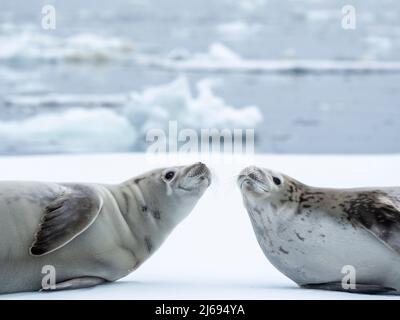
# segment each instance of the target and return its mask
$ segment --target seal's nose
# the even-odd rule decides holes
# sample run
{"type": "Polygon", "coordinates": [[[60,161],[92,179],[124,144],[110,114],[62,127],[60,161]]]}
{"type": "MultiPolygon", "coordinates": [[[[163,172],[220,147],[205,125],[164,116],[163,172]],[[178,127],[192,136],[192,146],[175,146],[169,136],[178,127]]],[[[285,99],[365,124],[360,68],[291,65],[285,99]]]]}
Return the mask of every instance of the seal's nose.
{"type": "Polygon", "coordinates": [[[204,163],[200,162],[198,162],[193,165],[202,169],[207,169],[207,167],[204,163]]]}
{"type": "Polygon", "coordinates": [[[185,173],[186,177],[193,179],[196,181],[200,181],[207,180],[208,184],[208,187],[211,183],[211,172],[209,169],[205,164],[201,162],[198,162],[191,165],[186,168],[185,173]]]}
{"type": "Polygon", "coordinates": [[[262,169],[259,168],[255,166],[249,166],[242,170],[239,175],[237,181],[238,186],[243,189],[245,187],[252,190],[259,186],[259,187],[264,185],[265,175],[262,169]]]}
{"type": "Polygon", "coordinates": [[[198,162],[188,167],[188,176],[191,177],[205,176],[205,175],[209,176],[210,175],[210,171],[207,166],[203,163],[202,162],[198,162]]]}
{"type": "Polygon", "coordinates": [[[259,168],[255,166],[249,166],[242,170],[239,175],[239,179],[238,180],[245,178],[258,181],[264,177],[264,173],[263,173],[262,169],[259,168]]]}
{"type": "Polygon", "coordinates": [[[253,172],[250,172],[248,175],[248,177],[254,180],[257,180],[257,174],[253,172]]]}

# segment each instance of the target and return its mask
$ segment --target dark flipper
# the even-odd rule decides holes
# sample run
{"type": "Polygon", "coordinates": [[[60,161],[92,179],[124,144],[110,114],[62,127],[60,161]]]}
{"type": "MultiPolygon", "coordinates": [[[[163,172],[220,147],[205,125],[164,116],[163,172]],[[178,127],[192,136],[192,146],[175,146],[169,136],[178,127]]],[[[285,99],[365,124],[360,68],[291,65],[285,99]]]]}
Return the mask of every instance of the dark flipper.
{"type": "Polygon", "coordinates": [[[50,292],[55,291],[68,290],[92,287],[103,283],[107,281],[106,280],[102,278],[96,277],[80,277],[82,278],[77,278],[68,280],[63,282],[57,283],[54,288],[43,288],[39,291],[44,292],[50,292]]]}
{"type": "Polygon", "coordinates": [[[65,245],[87,229],[96,219],[102,207],[103,200],[91,187],[82,185],[74,185],[65,187],[64,191],[44,208],[44,212],[39,229],[35,236],[35,240],[30,250],[31,254],[35,256],[39,256],[44,255],[56,250],[65,245]]]}
{"type": "Polygon", "coordinates": [[[360,226],[372,234],[380,241],[393,250],[398,254],[400,254],[400,204],[398,198],[391,196],[386,193],[379,191],[371,191],[369,192],[361,192],[357,194],[352,198],[344,201],[343,206],[344,211],[348,214],[350,221],[356,225],[360,226]]]}
{"type": "Polygon", "coordinates": [[[379,285],[365,284],[357,284],[355,289],[348,288],[350,289],[343,289],[342,283],[336,282],[332,282],[330,283],[325,283],[311,284],[301,285],[302,288],[311,289],[338,291],[353,293],[371,294],[388,293],[396,291],[396,289],[379,285]]]}

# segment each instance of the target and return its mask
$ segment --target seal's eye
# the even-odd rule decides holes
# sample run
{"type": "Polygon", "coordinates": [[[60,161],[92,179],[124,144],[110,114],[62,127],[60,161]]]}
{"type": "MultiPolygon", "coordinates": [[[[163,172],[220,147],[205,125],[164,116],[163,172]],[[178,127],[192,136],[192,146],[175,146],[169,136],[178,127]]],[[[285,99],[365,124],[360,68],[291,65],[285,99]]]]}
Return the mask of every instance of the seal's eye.
{"type": "Polygon", "coordinates": [[[166,180],[170,180],[174,177],[175,173],[172,171],[170,171],[165,174],[165,178],[166,180]]]}
{"type": "Polygon", "coordinates": [[[277,185],[281,185],[281,180],[279,178],[275,177],[273,177],[273,182],[277,185]]]}

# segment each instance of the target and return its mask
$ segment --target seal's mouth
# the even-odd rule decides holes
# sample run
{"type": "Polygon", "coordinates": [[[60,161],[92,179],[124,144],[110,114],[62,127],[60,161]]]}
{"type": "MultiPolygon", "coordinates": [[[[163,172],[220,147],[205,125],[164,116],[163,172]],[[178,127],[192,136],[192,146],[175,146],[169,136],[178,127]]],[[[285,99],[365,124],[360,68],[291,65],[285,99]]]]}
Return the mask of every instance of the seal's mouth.
{"type": "Polygon", "coordinates": [[[246,177],[242,177],[238,182],[239,186],[242,190],[258,192],[269,192],[269,190],[263,183],[253,179],[246,177]]]}
{"type": "Polygon", "coordinates": [[[199,162],[187,167],[186,167],[183,173],[184,178],[181,183],[179,187],[180,188],[187,191],[190,191],[201,186],[201,185],[205,185],[205,187],[209,187],[211,183],[211,172],[205,164],[199,162]]]}
{"type": "Polygon", "coordinates": [[[270,192],[270,189],[268,183],[266,183],[264,175],[259,169],[254,167],[250,167],[243,170],[239,175],[237,181],[238,185],[243,192],[249,192],[266,193],[270,192]]]}

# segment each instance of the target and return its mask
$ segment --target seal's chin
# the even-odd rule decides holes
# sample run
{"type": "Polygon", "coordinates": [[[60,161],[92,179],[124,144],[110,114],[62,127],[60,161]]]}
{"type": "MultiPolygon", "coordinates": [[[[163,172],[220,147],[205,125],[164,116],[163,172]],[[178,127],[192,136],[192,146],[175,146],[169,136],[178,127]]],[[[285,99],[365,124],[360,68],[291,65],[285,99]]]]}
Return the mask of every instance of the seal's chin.
{"type": "Polygon", "coordinates": [[[185,168],[182,176],[181,181],[179,184],[179,188],[185,191],[205,190],[211,183],[211,172],[205,164],[199,162],[185,168]]]}

